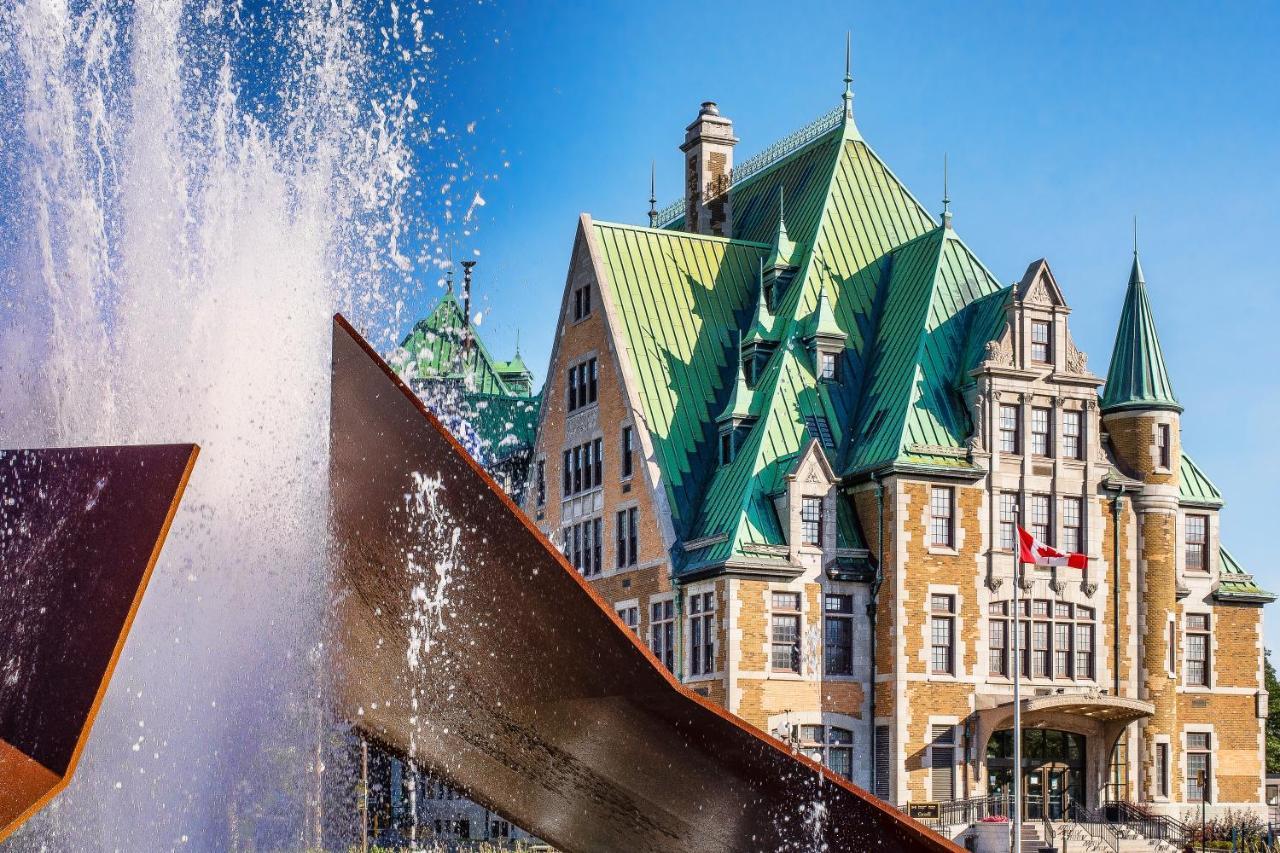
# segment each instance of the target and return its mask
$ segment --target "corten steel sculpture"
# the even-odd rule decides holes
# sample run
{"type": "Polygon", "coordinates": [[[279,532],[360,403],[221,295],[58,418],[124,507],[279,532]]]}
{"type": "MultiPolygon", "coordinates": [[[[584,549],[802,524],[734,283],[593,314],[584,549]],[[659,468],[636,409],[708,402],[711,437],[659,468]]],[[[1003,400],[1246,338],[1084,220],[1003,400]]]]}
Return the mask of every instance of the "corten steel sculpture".
{"type": "Polygon", "coordinates": [[[680,685],[449,434],[341,316],[334,323],[331,430],[331,499],[338,566],[336,693],[339,708],[369,737],[445,777],[473,798],[565,851],[677,851],[814,850],[952,851],[961,849],[680,685]],[[452,575],[443,587],[437,585],[442,568],[452,575]],[[435,610],[441,587],[446,605],[435,610]]]}
{"type": "Polygon", "coordinates": [[[74,771],[198,453],[195,445],[146,446],[0,451],[0,841],[66,787],[74,771]]]}

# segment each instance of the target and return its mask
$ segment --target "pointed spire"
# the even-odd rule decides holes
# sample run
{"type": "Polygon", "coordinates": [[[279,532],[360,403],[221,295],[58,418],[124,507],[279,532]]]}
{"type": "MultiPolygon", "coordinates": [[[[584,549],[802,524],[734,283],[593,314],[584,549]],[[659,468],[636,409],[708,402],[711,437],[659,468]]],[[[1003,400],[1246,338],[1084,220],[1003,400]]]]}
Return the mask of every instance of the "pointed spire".
{"type": "Polygon", "coordinates": [[[743,336],[739,332],[738,339],[738,358],[735,384],[724,409],[718,417],[716,422],[750,420],[753,416],[751,411],[753,395],[746,378],[746,362],[743,356],[743,336]]]}
{"type": "Polygon", "coordinates": [[[950,229],[952,226],[952,214],[950,210],[949,182],[948,155],[944,152],[944,177],[943,210],[942,217],[944,228],[950,229]]]}
{"type": "Polygon", "coordinates": [[[1126,293],[1101,403],[1102,413],[1126,410],[1162,410],[1183,411],[1174,393],[1162,352],[1139,258],[1135,217],[1134,234],[1134,255],[1126,293]]]}
{"type": "Polygon", "coordinates": [[[762,259],[759,266],[758,283],[758,302],[755,316],[744,341],[748,345],[773,341],[772,332],[772,315],[767,302],[764,280],[764,263],[762,259]]]}
{"type": "Polygon", "coordinates": [[[805,330],[805,340],[812,340],[820,338],[832,341],[845,339],[846,335],[836,322],[833,309],[827,294],[826,280],[820,283],[818,303],[806,323],[805,330]]]}
{"type": "Polygon", "coordinates": [[[656,161],[651,161],[651,175],[649,205],[649,224],[651,228],[656,228],[658,223],[658,212],[656,206],[656,161]]]}
{"type": "Polygon", "coordinates": [[[771,252],[765,262],[765,266],[770,269],[778,269],[790,267],[795,265],[794,261],[796,245],[790,238],[787,231],[785,221],[785,209],[784,188],[780,185],[778,189],[778,224],[771,252]]]}
{"type": "Polygon", "coordinates": [[[853,95],[851,87],[852,82],[851,67],[851,31],[847,31],[846,36],[846,48],[844,81],[845,89],[842,97],[844,105],[844,111],[845,119],[848,120],[852,118],[852,107],[853,95]]]}

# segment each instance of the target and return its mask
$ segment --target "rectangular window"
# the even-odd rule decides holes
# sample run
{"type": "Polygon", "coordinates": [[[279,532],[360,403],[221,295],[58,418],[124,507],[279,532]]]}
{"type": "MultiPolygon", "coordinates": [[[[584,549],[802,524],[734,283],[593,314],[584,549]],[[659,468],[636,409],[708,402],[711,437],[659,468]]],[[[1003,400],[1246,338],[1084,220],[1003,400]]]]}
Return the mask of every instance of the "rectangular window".
{"type": "Polygon", "coordinates": [[[837,380],[837,354],[829,352],[820,353],[821,363],[820,377],[824,380],[833,381],[837,380]]]}
{"type": "Polygon", "coordinates": [[[1186,780],[1187,802],[1197,803],[1211,800],[1211,742],[1209,733],[1187,732],[1186,737],[1187,750],[1186,759],[1186,780]]]}
{"type": "Polygon", "coordinates": [[[1050,676],[1049,665],[1049,633],[1050,623],[1037,621],[1032,623],[1031,672],[1032,677],[1042,678],[1050,676]]]}
{"type": "Polygon", "coordinates": [[[843,594],[826,594],[825,599],[824,649],[824,661],[825,673],[829,675],[852,675],[853,609],[853,596],[843,594]]]}
{"type": "Polygon", "coordinates": [[[811,437],[819,442],[824,448],[834,448],[834,440],[827,417],[820,415],[807,415],[805,419],[806,427],[811,437]]]}
{"type": "Polygon", "coordinates": [[[1062,523],[1062,530],[1061,549],[1069,553],[1084,553],[1083,540],[1081,529],[1081,520],[1082,500],[1078,497],[1063,497],[1061,501],[1062,523]]]}
{"type": "Polygon", "coordinates": [[[545,459],[538,459],[536,469],[536,503],[538,507],[545,506],[546,500],[545,459]]]}
{"type": "Polygon", "coordinates": [[[953,489],[949,487],[940,487],[934,486],[931,491],[930,510],[930,540],[932,545],[949,548],[954,546],[953,503],[954,496],[953,489]]]}
{"type": "Polygon", "coordinates": [[[1169,797],[1169,743],[1157,742],[1155,756],[1156,762],[1157,788],[1158,795],[1165,798],[1169,797]]]}
{"type": "Polygon", "coordinates": [[[1094,626],[1087,624],[1076,624],[1075,660],[1075,678],[1080,679],[1094,679],[1094,626]]]}
{"type": "Polygon", "coordinates": [[[1204,572],[1209,571],[1208,544],[1208,516],[1188,514],[1185,518],[1185,563],[1187,571],[1204,572]]]}
{"type": "Polygon", "coordinates": [[[1082,449],[1081,412],[1074,410],[1062,411],[1062,454],[1064,458],[1076,460],[1082,459],[1082,449]]]}
{"type": "Polygon", "coordinates": [[[624,624],[633,631],[638,631],[638,606],[627,606],[629,607],[618,608],[616,611],[619,617],[624,624]]]}
{"type": "Polygon", "coordinates": [[[734,440],[733,431],[729,428],[720,433],[720,463],[722,466],[731,463],[733,458],[734,440]]]}
{"type": "Polygon", "coordinates": [[[567,372],[567,403],[569,412],[573,412],[583,407],[596,402],[598,394],[598,370],[597,359],[591,358],[569,368],[567,372]]]}
{"type": "Polygon", "coordinates": [[[1009,673],[1008,664],[1008,644],[1007,627],[1008,623],[1003,620],[992,620],[989,626],[989,668],[992,675],[1007,677],[1009,673]]]}
{"type": "Polygon", "coordinates": [[[651,603],[650,636],[650,648],[659,661],[671,671],[674,671],[674,605],[672,600],[651,603]]]}
{"type": "Polygon", "coordinates": [[[823,543],[823,517],[823,500],[819,497],[804,496],[802,500],[801,513],[801,544],[807,546],[821,547],[823,543]]]}
{"type": "Polygon", "coordinates": [[[603,484],[603,439],[595,439],[593,443],[593,487],[601,487],[603,484]]]}
{"type": "Polygon", "coordinates": [[[563,479],[563,487],[562,492],[563,496],[567,497],[573,493],[572,482],[571,457],[572,452],[566,449],[563,453],[563,463],[562,467],[563,479]]]}
{"type": "Polygon", "coordinates": [[[1188,614],[1186,618],[1186,666],[1185,670],[1186,684],[1196,686],[1210,686],[1210,660],[1209,656],[1210,640],[1210,617],[1206,614],[1188,614]]]}
{"type": "Polygon", "coordinates": [[[638,521],[638,508],[633,507],[616,512],[616,519],[615,564],[618,569],[636,565],[638,558],[638,533],[637,529],[638,521]]]}
{"type": "Polygon", "coordinates": [[[1019,443],[1019,408],[1014,405],[1002,404],[999,408],[999,423],[1000,435],[999,448],[1002,453],[1016,454],[1020,452],[1019,443]]]}
{"type": "Polygon", "coordinates": [[[1044,456],[1050,456],[1050,429],[1051,413],[1049,409],[1041,407],[1033,407],[1031,411],[1031,451],[1033,455],[1044,456]]]}
{"type": "Polygon", "coordinates": [[[1167,424],[1157,424],[1157,442],[1159,465],[1161,468],[1168,469],[1171,467],[1171,437],[1170,426],[1167,424]]]}
{"type": "Polygon", "coordinates": [[[1010,492],[1002,492],[999,496],[999,512],[1000,516],[999,547],[1005,550],[1014,550],[1016,543],[1016,534],[1018,494],[1010,492]]]}
{"type": "Polygon", "coordinates": [[[1072,627],[1071,623],[1060,623],[1054,622],[1053,642],[1054,678],[1070,679],[1072,675],[1071,668],[1072,658],[1071,653],[1072,627]]]}
{"type": "Polygon", "coordinates": [[[1029,500],[1030,518],[1030,525],[1028,529],[1034,538],[1047,545],[1053,545],[1053,539],[1051,535],[1050,516],[1050,498],[1046,495],[1032,495],[1029,500]]]}
{"type": "Polygon", "coordinates": [[[1034,362],[1051,363],[1050,330],[1050,323],[1043,321],[1032,321],[1031,326],[1031,357],[1034,362]]]}
{"type": "Polygon", "coordinates": [[[633,476],[633,434],[632,427],[627,426],[622,428],[621,451],[621,477],[625,479],[633,476]]]}
{"type": "Polygon", "coordinates": [[[1176,623],[1172,614],[1169,618],[1167,628],[1167,659],[1166,664],[1167,670],[1171,677],[1176,677],[1176,623]]]}
{"type": "Polygon", "coordinates": [[[603,569],[602,556],[602,519],[594,518],[570,525],[565,531],[566,556],[570,557],[572,563],[584,576],[591,577],[599,575],[603,569]]]}
{"type": "Polygon", "coordinates": [[[603,486],[603,443],[601,438],[564,451],[564,495],[566,497],[603,486]]]}
{"type": "Polygon", "coordinates": [[[714,618],[715,604],[714,592],[694,593],[688,599],[690,619],[690,675],[707,675],[713,672],[715,668],[714,648],[715,634],[714,618]]]}
{"type": "Polygon", "coordinates": [[[930,751],[932,798],[935,802],[948,802],[955,799],[955,744],[954,725],[934,725],[932,729],[933,741],[930,751]]]}
{"type": "Polygon", "coordinates": [[[777,672],[792,672],[797,673],[801,672],[800,639],[800,593],[786,592],[772,592],[771,597],[771,670],[777,672]]]}
{"type": "Polygon", "coordinates": [[[954,662],[955,606],[955,595],[933,594],[931,598],[931,673],[937,674],[955,675],[954,662]]]}

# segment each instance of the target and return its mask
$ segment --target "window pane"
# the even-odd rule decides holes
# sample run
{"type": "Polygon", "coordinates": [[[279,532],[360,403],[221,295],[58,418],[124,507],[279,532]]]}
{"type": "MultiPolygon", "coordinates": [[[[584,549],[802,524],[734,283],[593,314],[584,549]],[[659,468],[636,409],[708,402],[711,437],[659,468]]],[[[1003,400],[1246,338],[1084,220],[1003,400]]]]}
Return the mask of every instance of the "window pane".
{"type": "Polygon", "coordinates": [[[952,516],[953,492],[950,487],[933,487],[931,493],[931,541],[934,546],[953,547],[953,520],[952,516]]]}
{"type": "Polygon", "coordinates": [[[1032,442],[1032,453],[1036,455],[1049,456],[1049,433],[1050,413],[1048,409],[1037,407],[1032,409],[1032,424],[1031,428],[1032,442]]]}
{"type": "Polygon", "coordinates": [[[803,497],[801,512],[801,539],[803,545],[816,546],[822,546],[822,499],[818,497],[803,497]]]}
{"type": "Polygon", "coordinates": [[[999,547],[1006,550],[1011,550],[1015,547],[1016,539],[1016,517],[1018,502],[1018,494],[1009,492],[1004,492],[999,495],[1000,537],[999,547]]]}
{"type": "Polygon", "coordinates": [[[1062,415],[1063,421],[1062,425],[1063,441],[1062,453],[1066,457],[1072,459],[1081,459],[1081,413],[1077,411],[1064,411],[1062,415]]]}
{"type": "Polygon", "coordinates": [[[1000,451],[1006,453],[1018,453],[1018,429],[1019,411],[1017,406],[1002,404],[999,409],[1000,433],[1000,451]]]}

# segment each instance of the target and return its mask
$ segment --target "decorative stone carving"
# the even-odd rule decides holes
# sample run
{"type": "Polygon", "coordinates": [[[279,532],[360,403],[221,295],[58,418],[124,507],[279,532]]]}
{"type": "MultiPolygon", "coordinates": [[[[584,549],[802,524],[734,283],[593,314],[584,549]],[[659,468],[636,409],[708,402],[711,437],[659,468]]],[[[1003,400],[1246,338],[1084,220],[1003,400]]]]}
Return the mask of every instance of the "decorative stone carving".
{"type": "Polygon", "coordinates": [[[993,592],[998,592],[1003,583],[1004,578],[991,575],[988,576],[986,583],[987,587],[993,592]]]}
{"type": "Polygon", "coordinates": [[[1082,580],[1081,585],[1081,589],[1085,596],[1092,599],[1098,588],[1098,583],[1086,580],[1082,580]]]}
{"type": "Polygon", "coordinates": [[[1030,572],[1024,572],[1022,578],[1020,580],[1020,586],[1024,592],[1031,593],[1034,586],[1034,578],[1030,572]]]}
{"type": "Polygon", "coordinates": [[[1036,278],[1024,299],[1024,302],[1041,304],[1052,304],[1052,300],[1047,289],[1044,276],[1042,275],[1036,278]]]}
{"type": "Polygon", "coordinates": [[[987,342],[985,349],[985,362],[997,366],[1013,366],[1013,354],[1006,337],[1000,339],[987,342]]]}
{"type": "Polygon", "coordinates": [[[1056,596],[1060,597],[1064,595],[1068,585],[1066,581],[1062,579],[1056,578],[1050,582],[1050,586],[1056,596]]]}
{"type": "Polygon", "coordinates": [[[1073,373],[1082,374],[1088,372],[1087,357],[1088,355],[1076,348],[1073,341],[1068,338],[1066,356],[1066,365],[1068,370],[1073,373]]]}

